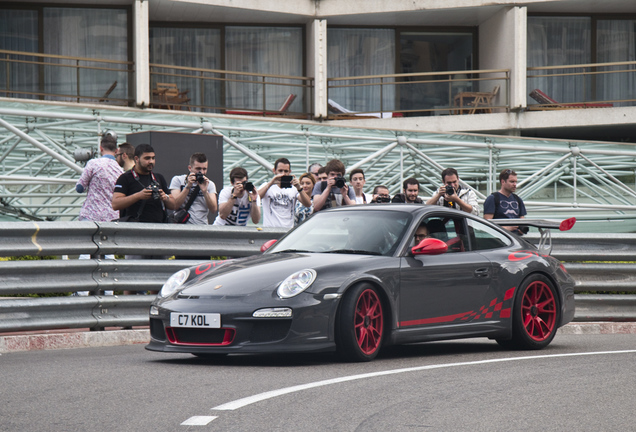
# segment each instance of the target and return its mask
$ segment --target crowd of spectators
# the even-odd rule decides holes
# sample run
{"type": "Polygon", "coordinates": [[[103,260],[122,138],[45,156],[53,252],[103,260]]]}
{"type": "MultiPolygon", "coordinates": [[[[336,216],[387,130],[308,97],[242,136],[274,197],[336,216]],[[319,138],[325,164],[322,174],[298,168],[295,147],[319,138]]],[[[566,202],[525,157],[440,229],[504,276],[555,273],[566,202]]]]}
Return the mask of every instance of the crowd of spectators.
{"type": "MultiPolygon", "coordinates": [[[[128,143],[117,145],[116,136],[105,133],[100,142],[101,157],[88,162],[76,186],[77,193],[86,193],[86,198],[79,215],[79,220],[199,224],[208,224],[216,214],[213,224],[224,226],[246,226],[249,222],[267,227],[291,228],[302,223],[314,213],[334,207],[367,204],[399,203],[443,206],[456,209],[479,216],[481,212],[475,191],[462,182],[456,169],[447,167],[440,173],[441,184],[427,201],[420,197],[420,183],[414,176],[404,180],[401,191],[392,197],[387,186],[380,184],[374,186],[372,193],[365,192],[366,180],[364,171],[358,167],[350,170],[347,181],[345,164],[334,158],[324,165],[313,163],[298,178],[292,171],[292,164],[286,157],[275,160],[270,180],[257,187],[249,181],[248,171],[240,166],[232,169],[229,175],[230,184],[218,192],[215,183],[208,178],[208,158],[203,152],[190,155],[186,174],[174,176],[168,185],[163,175],[154,171],[156,155],[154,150],[149,144],[141,144],[135,147],[128,143]]],[[[484,203],[484,218],[523,218],[526,214],[524,203],[515,193],[517,185],[517,172],[506,168],[499,174],[500,190],[488,196],[484,203]]],[[[423,226],[415,235],[424,238],[429,234],[423,226]]],[[[166,258],[149,256],[126,256],[139,259],[166,258]]],[[[515,226],[505,228],[519,234],[524,234],[515,226]]]]}
{"type": "MultiPolygon", "coordinates": [[[[208,159],[204,153],[195,153],[190,156],[186,174],[173,177],[168,185],[165,178],[154,170],[156,154],[149,144],[140,144],[136,148],[127,142],[117,146],[116,137],[109,133],[102,138],[100,147],[101,158],[89,161],[76,186],[77,192],[88,194],[79,215],[80,220],[106,221],[205,224],[215,216],[213,225],[246,226],[249,222],[267,227],[283,227],[290,228],[303,222],[312,214],[332,207],[363,204],[399,203],[437,205],[453,208],[480,216],[481,210],[475,191],[462,182],[456,169],[447,167],[440,173],[441,183],[432,196],[426,200],[420,197],[421,187],[417,178],[410,177],[403,181],[402,190],[391,197],[387,185],[375,185],[372,193],[365,192],[366,180],[364,171],[357,167],[351,170],[345,179],[346,167],[339,159],[332,159],[323,166],[319,163],[311,163],[305,172],[297,177],[292,171],[292,164],[286,157],[275,160],[271,179],[257,187],[249,181],[248,171],[241,167],[232,168],[229,176],[230,184],[219,191],[217,201],[217,186],[207,177],[208,159]]],[[[504,169],[499,176],[501,188],[485,200],[483,217],[488,218],[522,218],[527,214],[523,202],[516,194],[517,173],[510,169],[504,169]]],[[[513,231],[518,232],[517,227],[509,227],[513,231]]]]}

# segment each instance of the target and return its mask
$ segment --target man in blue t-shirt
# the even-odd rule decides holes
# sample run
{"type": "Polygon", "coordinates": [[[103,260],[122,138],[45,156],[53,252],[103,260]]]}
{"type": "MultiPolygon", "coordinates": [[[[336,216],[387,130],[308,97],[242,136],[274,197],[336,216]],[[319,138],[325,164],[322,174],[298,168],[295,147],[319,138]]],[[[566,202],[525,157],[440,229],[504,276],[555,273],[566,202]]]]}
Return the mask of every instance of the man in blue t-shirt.
{"type": "MultiPolygon", "coordinates": [[[[512,219],[523,218],[527,214],[524,203],[521,198],[514,194],[517,186],[517,173],[510,169],[506,169],[500,172],[499,179],[501,186],[500,190],[488,196],[484,204],[484,219],[501,219],[508,218],[512,219]]],[[[504,226],[503,228],[516,233],[521,234],[519,230],[518,226],[504,226]]]]}
{"type": "Polygon", "coordinates": [[[325,166],[325,171],[328,175],[328,179],[324,181],[318,181],[313,189],[312,194],[314,208],[314,212],[338,206],[351,205],[356,205],[355,192],[346,183],[344,176],[346,170],[344,165],[340,160],[332,159],[325,166]]]}

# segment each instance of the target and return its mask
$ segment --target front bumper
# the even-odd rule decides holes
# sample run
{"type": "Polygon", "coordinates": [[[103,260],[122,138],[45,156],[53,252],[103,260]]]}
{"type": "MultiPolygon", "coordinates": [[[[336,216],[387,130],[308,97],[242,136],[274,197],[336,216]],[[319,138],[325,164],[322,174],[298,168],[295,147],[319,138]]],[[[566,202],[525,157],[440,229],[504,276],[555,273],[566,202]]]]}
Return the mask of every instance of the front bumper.
{"type": "Polygon", "coordinates": [[[177,299],[156,304],[158,315],[150,315],[150,327],[151,341],[145,348],[153,351],[182,353],[262,353],[285,352],[330,351],[335,349],[334,333],[333,328],[338,303],[337,299],[324,300],[322,295],[305,293],[287,301],[283,304],[244,305],[240,300],[225,301],[200,299],[177,299]],[[170,312],[189,313],[221,313],[221,329],[207,329],[176,327],[170,327],[170,312]],[[292,318],[256,318],[252,316],[253,312],[268,307],[290,307],[292,311],[292,318]]]}

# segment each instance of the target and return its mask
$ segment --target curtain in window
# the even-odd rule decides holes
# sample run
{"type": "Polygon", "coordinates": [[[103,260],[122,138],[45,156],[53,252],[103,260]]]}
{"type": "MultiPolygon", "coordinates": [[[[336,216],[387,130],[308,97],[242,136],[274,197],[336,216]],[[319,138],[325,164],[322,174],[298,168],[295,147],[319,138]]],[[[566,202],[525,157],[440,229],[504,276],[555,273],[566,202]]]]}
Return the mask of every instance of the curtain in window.
{"type": "MultiPolygon", "coordinates": [[[[591,62],[591,19],[587,17],[528,17],[528,67],[554,66],[583,64],[591,62]]],[[[528,91],[537,88],[558,102],[580,102],[589,100],[591,87],[591,78],[581,76],[570,76],[534,78],[528,78],[528,91]]],[[[582,69],[556,69],[548,72],[549,75],[572,72],[582,72],[582,69]]],[[[546,71],[534,71],[530,74],[545,74],[546,71]]],[[[530,98],[527,103],[533,104],[538,103],[530,98]]]]}
{"type": "MultiPolygon", "coordinates": [[[[205,28],[178,28],[152,27],[150,31],[150,63],[155,64],[170,65],[206,69],[221,69],[221,30],[205,28]]],[[[191,100],[191,105],[211,107],[222,107],[222,82],[213,78],[220,78],[219,74],[188,71],[176,69],[152,67],[151,72],[151,82],[152,88],[156,88],[157,82],[166,83],[176,83],[179,91],[188,91],[188,96],[191,100]]]]}
{"type": "MultiPolygon", "coordinates": [[[[124,61],[128,60],[127,12],[121,9],[67,8],[43,8],[43,35],[44,53],[67,56],[124,61]]],[[[84,66],[119,69],[123,71],[81,69],[77,79],[77,69],[73,67],[61,67],[53,65],[68,65],[75,66],[76,62],[72,60],[50,60],[51,65],[44,68],[45,92],[57,95],[78,95],[100,98],[116,80],[118,84],[109,97],[127,98],[128,78],[125,65],[109,65],[99,62],[79,62],[84,66]]],[[[56,99],[73,99],[60,96],[56,99]]]]}
{"type": "MultiPolygon", "coordinates": [[[[225,52],[226,70],[267,75],[302,76],[303,68],[303,29],[293,27],[263,27],[234,26],[226,28],[225,43],[225,52]]],[[[226,84],[226,107],[233,108],[277,111],[290,94],[295,94],[296,98],[288,110],[290,112],[303,112],[305,93],[301,87],[290,86],[290,84],[303,84],[298,80],[268,77],[264,80],[269,84],[263,86],[263,77],[256,77],[237,74],[227,74],[227,78],[234,81],[226,84]]]]}
{"type": "MultiPolygon", "coordinates": [[[[597,26],[597,63],[632,61],[636,61],[636,20],[599,20],[597,26]]],[[[630,69],[630,72],[603,74],[597,75],[596,100],[610,100],[633,99],[636,92],[636,67],[632,66],[611,66],[598,69],[600,71],[623,70],[630,69]]],[[[625,101],[624,103],[614,103],[615,106],[625,106],[633,104],[625,101]]]]}
{"type": "MultiPolygon", "coordinates": [[[[466,80],[456,82],[451,85],[446,81],[449,77],[448,71],[468,71],[472,70],[473,46],[473,33],[402,31],[399,36],[398,72],[406,74],[424,72],[443,72],[439,75],[423,78],[419,76],[402,78],[403,83],[397,89],[400,101],[399,109],[412,111],[450,106],[455,95],[461,92],[470,91],[491,91],[494,86],[503,82],[490,81],[474,82],[468,79],[468,74],[456,74],[453,78],[466,80]],[[477,88],[478,84],[484,85],[482,89],[477,88]],[[433,82],[442,79],[441,83],[433,82]]],[[[415,115],[426,115],[431,113],[420,112],[415,115]]]]}
{"type": "MultiPolygon", "coordinates": [[[[328,74],[329,78],[390,74],[395,73],[395,31],[391,29],[361,29],[329,28],[328,33],[328,74]]],[[[392,111],[395,106],[395,86],[366,85],[360,86],[329,89],[329,98],[350,111],[376,112],[383,111],[392,111]]],[[[367,79],[369,80],[339,81],[330,85],[345,85],[367,83],[380,83],[380,79],[367,79]]],[[[393,82],[386,78],[383,82],[393,82]]]]}
{"type": "MultiPolygon", "coordinates": [[[[24,52],[38,52],[38,16],[36,11],[28,10],[18,10],[0,9],[0,49],[24,52]]],[[[0,58],[0,90],[9,90],[5,92],[0,92],[2,96],[26,98],[38,98],[27,93],[38,93],[38,69],[36,65],[13,63],[5,63],[3,54],[0,58]]],[[[34,57],[27,56],[11,56],[12,60],[34,61],[34,57]]]]}

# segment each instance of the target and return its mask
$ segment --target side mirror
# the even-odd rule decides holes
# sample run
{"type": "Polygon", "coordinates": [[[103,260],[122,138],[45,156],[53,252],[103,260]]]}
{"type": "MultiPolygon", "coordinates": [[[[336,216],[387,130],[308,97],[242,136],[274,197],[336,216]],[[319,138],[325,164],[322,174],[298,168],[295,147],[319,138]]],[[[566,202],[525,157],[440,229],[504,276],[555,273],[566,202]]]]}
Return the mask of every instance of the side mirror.
{"type": "Polygon", "coordinates": [[[263,244],[260,249],[261,252],[264,252],[270,248],[275,244],[277,240],[275,239],[271,239],[263,244]]]}
{"type": "Polygon", "coordinates": [[[414,255],[437,255],[441,254],[446,253],[448,249],[448,245],[443,241],[438,239],[432,238],[426,238],[417,245],[412,248],[411,251],[414,255]]]}

